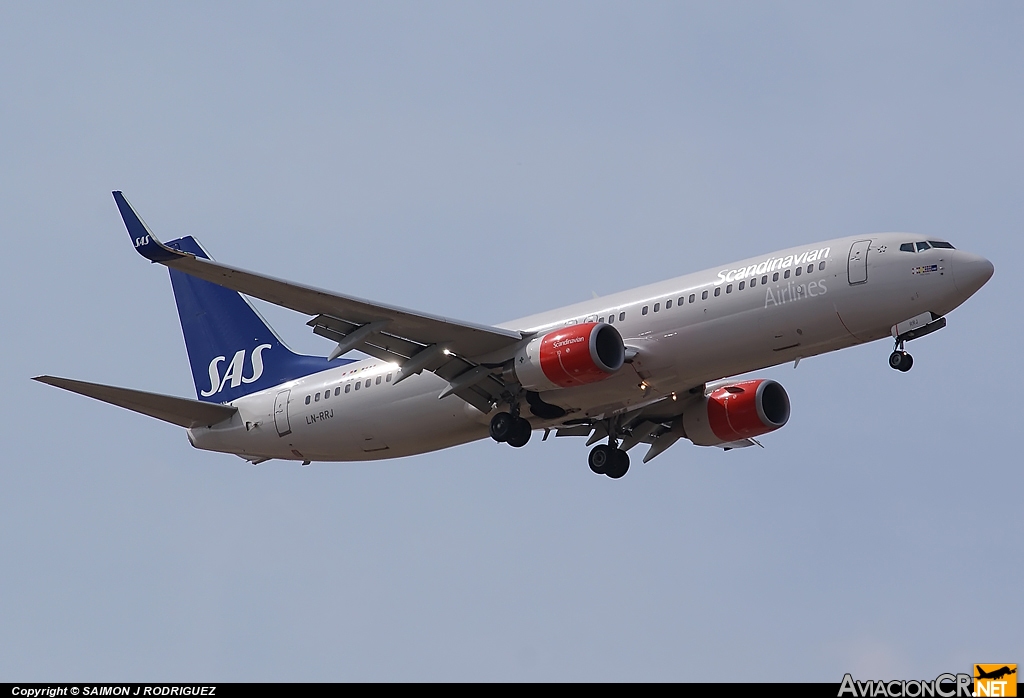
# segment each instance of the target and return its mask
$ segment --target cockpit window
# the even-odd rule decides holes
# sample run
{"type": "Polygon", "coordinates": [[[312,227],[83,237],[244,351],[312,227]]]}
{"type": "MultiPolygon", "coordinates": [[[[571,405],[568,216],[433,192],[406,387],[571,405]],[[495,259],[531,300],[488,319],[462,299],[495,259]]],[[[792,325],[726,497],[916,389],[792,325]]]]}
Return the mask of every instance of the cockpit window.
{"type": "Polygon", "coordinates": [[[905,243],[900,245],[900,250],[906,252],[913,252],[915,251],[913,243],[905,243]]]}
{"type": "Polygon", "coordinates": [[[925,242],[918,242],[917,241],[916,246],[917,251],[924,251],[930,248],[930,247],[929,243],[925,242]]]}
{"type": "Polygon", "coordinates": [[[932,248],[947,249],[955,249],[953,245],[947,242],[941,241],[928,241],[932,248]]]}

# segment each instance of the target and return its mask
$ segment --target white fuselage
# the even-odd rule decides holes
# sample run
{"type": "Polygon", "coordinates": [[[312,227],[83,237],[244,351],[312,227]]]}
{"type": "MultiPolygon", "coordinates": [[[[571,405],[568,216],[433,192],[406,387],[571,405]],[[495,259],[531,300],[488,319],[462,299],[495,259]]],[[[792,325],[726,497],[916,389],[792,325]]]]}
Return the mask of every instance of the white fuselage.
{"type": "MultiPolygon", "coordinates": [[[[628,349],[636,349],[636,357],[603,382],[541,393],[542,400],[563,408],[576,418],[608,416],[715,380],[887,337],[893,325],[926,312],[944,315],[962,303],[989,278],[977,271],[984,259],[956,249],[931,249],[912,253],[899,250],[901,244],[926,239],[920,235],[891,233],[837,239],[788,249],[577,304],[499,325],[532,335],[582,321],[609,321],[618,329],[628,349]]],[[[488,437],[488,416],[454,396],[437,399],[448,383],[427,371],[395,384],[400,368],[376,359],[367,359],[324,371],[231,402],[239,410],[234,420],[214,427],[189,429],[189,439],[197,448],[241,454],[246,457],[326,461],[356,461],[398,457],[431,451],[488,437]]],[[[566,420],[568,416],[549,422],[531,416],[535,429],[566,420]]]]}

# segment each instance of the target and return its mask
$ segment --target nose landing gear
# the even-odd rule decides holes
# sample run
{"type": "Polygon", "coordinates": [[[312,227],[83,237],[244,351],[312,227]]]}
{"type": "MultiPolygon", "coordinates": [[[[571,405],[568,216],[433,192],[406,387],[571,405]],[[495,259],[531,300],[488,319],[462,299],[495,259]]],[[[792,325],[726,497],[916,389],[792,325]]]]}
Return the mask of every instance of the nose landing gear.
{"type": "Polygon", "coordinates": [[[889,364],[891,368],[904,372],[909,371],[913,365],[913,360],[912,356],[901,348],[898,348],[893,351],[889,358],[889,364]]]}
{"type": "Polygon", "coordinates": [[[904,350],[905,342],[928,335],[946,326],[946,319],[938,314],[929,311],[893,326],[890,331],[895,339],[895,347],[889,358],[889,364],[891,368],[905,373],[913,367],[913,358],[904,350]]]}
{"type": "Polygon", "coordinates": [[[908,338],[901,335],[896,337],[894,351],[890,354],[889,361],[890,367],[901,372],[907,372],[913,367],[913,357],[903,349],[908,338]]]}

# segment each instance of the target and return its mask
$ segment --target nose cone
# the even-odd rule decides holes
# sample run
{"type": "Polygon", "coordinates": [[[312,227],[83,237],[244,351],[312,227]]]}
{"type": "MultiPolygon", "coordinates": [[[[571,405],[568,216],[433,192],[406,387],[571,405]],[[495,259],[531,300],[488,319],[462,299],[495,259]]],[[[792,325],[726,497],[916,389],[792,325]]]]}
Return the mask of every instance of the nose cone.
{"type": "Polygon", "coordinates": [[[955,250],[952,256],[952,269],[955,285],[958,291],[966,297],[972,295],[978,290],[990,279],[994,272],[994,266],[990,261],[981,256],[960,250],[955,250]]]}

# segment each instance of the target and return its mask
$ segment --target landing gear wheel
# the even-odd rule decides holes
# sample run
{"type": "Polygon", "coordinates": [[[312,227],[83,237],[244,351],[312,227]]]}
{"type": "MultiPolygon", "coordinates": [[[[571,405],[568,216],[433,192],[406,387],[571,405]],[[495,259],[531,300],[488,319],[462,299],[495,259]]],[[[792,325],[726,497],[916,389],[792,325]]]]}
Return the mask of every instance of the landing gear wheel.
{"type": "Polygon", "coordinates": [[[605,474],[607,469],[612,463],[614,459],[614,452],[618,449],[613,449],[609,446],[605,445],[598,445],[593,448],[590,453],[588,459],[588,463],[591,470],[597,474],[605,474]]]}
{"type": "Polygon", "coordinates": [[[901,365],[897,368],[902,372],[907,372],[912,368],[913,364],[913,359],[911,355],[903,351],[901,365]]]}
{"type": "Polygon", "coordinates": [[[620,449],[613,449],[614,456],[611,465],[605,468],[604,474],[613,479],[618,479],[624,476],[627,472],[629,468],[629,457],[627,452],[620,449]]]}
{"type": "Polygon", "coordinates": [[[489,429],[491,438],[497,442],[502,443],[507,441],[510,437],[514,430],[516,419],[510,414],[506,412],[498,412],[491,420],[489,429]]]}
{"type": "Polygon", "coordinates": [[[913,359],[911,355],[904,351],[900,350],[896,350],[889,356],[889,364],[891,368],[904,372],[909,371],[913,365],[913,359]]]}
{"type": "Polygon", "coordinates": [[[515,419],[510,433],[505,441],[511,446],[517,448],[524,447],[529,440],[532,434],[532,426],[527,419],[521,417],[515,419]]]}
{"type": "Polygon", "coordinates": [[[897,350],[898,351],[893,351],[889,358],[889,363],[890,367],[896,370],[900,370],[901,366],[902,366],[904,353],[897,350]]]}

